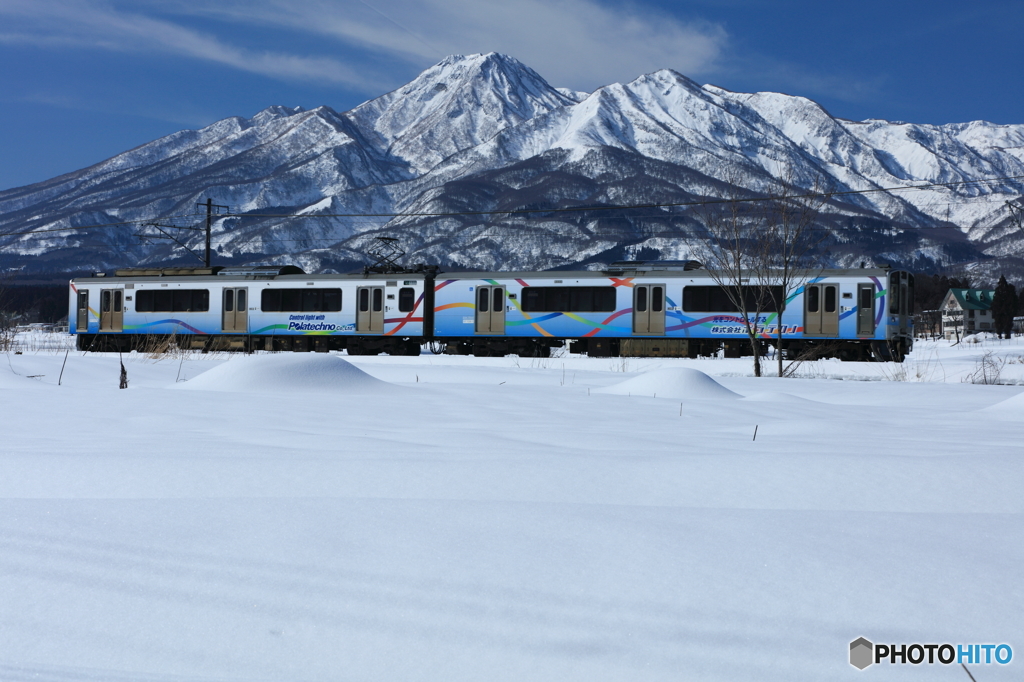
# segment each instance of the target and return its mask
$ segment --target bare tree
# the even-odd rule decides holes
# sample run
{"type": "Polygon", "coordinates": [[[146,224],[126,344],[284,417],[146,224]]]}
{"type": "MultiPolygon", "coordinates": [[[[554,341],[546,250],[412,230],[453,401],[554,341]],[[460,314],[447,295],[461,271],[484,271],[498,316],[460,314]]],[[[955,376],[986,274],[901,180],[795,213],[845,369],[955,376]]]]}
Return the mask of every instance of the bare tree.
{"type": "Polygon", "coordinates": [[[774,330],[779,376],[785,375],[782,353],[784,328],[781,322],[786,303],[822,269],[820,246],[829,233],[818,224],[821,210],[830,199],[819,178],[810,189],[800,189],[789,172],[773,183],[761,196],[741,195],[735,183],[726,178],[727,188],[724,197],[708,198],[701,204],[699,216],[705,230],[690,250],[694,256],[703,262],[708,273],[723,291],[736,311],[749,342],[754,359],[754,376],[762,376],[761,357],[766,339],[770,338],[771,320],[775,320],[774,330]]]}
{"type": "Polygon", "coordinates": [[[788,173],[772,187],[761,207],[760,229],[765,233],[758,243],[764,249],[756,257],[760,285],[771,299],[776,316],[775,333],[778,377],[784,376],[782,316],[786,305],[800,289],[821,272],[823,265],[821,247],[828,233],[819,222],[821,211],[831,198],[823,189],[822,179],[816,179],[809,191],[794,186],[792,175],[788,173]]]}
{"type": "Polygon", "coordinates": [[[0,351],[9,351],[13,346],[15,327],[15,316],[13,308],[13,296],[11,288],[11,283],[12,277],[6,273],[0,273],[0,351]]]}
{"type": "Polygon", "coordinates": [[[691,246],[691,254],[703,263],[710,277],[722,290],[738,314],[736,318],[745,332],[753,355],[755,376],[762,376],[761,358],[763,353],[761,338],[764,320],[763,314],[773,302],[764,285],[764,256],[771,250],[769,233],[763,227],[763,217],[748,196],[741,195],[736,184],[726,177],[725,197],[707,198],[699,207],[699,217],[704,229],[691,246]]]}

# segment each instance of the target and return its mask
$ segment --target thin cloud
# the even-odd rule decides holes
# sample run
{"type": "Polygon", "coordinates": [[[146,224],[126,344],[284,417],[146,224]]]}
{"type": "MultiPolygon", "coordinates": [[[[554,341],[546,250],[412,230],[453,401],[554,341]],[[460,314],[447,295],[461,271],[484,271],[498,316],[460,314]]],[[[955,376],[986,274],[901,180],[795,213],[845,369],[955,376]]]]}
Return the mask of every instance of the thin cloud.
{"type": "Polygon", "coordinates": [[[362,90],[377,86],[379,80],[366,73],[329,57],[313,57],[269,51],[255,51],[232,45],[211,34],[199,32],[166,20],[156,19],[137,13],[123,12],[110,5],[82,0],[35,0],[31,3],[20,0],[7,0],[0,4],[0,16],[7,15],[7,29],[0,37],[0,42],[51,47],[89,48],[129,52],[153,52],[168,53],[211,62],[283,80],[302,80],[345,84],[362,90]]]}
{"type": "Polygon", "coordinates": [[[482,52],[493,50],[510,53],[539,71],[555,84],[587,90],[612,82],[626,82],[646,72],[670,67],[689,75],[712,71],[727,42],[726,32],[720,26],[706,23],[685,23],[672,16],[634,6],[627,9],[607,7],[589,0],[519,0],[481,4],[472,0],[446,0],[443,5],[451,15],[445,16],[436,13],[423,17],[424,25],[433,18],[435,35],[443,35],[447,44],[465,51],[482,52]]]}
{"type": "Polygon", "coordinates": [[[16,95],[4,94],[0,95],[0,105],[11,104],[30,104],[68,110],[70,112],[87,112],[106,115],[123,116],[128,115],[150,120],[169,123],[190,128],[198,128],[208,125],[223,115],[206,109],[203,102],[192,102],[179,98],[166,98],[162,100],[154,100],[150,98],[136,98],[129,102],[112,101],[108,98],[69,93],[65,91],[56,92],[44,90],[39,90],[16,95]]]}
{"type": "Polygon", "coordinates": [[[539,72],[554,85],[589,91],[607,83],[628,81],[653,70],[669,67],[696,79],[752,82],[811,96],[824,96],[846,101],[861,101],[876,96],[883,83],[822,74],[766,56],[738,54],[721,24],[685,20],[641,4],[609,6],[597,0],[303,0],[215,0],[204,3],[181,0],[142,0],[105,2],[101,0],[0,0],[0,44],[29,44],[37,46],[170,54],[202,60],[280,80],[340,84],[371,96],[380,94],[448,55],[497,51],[512,55],[539,72]],[[259,50],[244,46],[244,26],[275,27],[285,40],[315,35],[318,46],[334,42],[346,56],[296,54],[279,49],[259,50]],[[185,19],[206,18],[203,32],[183,25],[185,19]]]}
{"type": "Polygon", "coordinates": [[[205,16],[233,23],[248,23],[329,37],[346,46],[365,50],[365,63],[386,59],[422,69],[448,55],[496,51],[510,54],[537,70],[555,85],[589,90],[609,82],[627,81],[655,69],[672,68],[692,76],[712,72],[728,43],[727,33],[720,25],[698,21],[685,22],[669,14],[641,5],[614,7],[591,0],[310,0],[298,4],[281,0],[223,0],[211,3],[195,3],[170,0],[150,5],[152,9],[185,16],[205,16]]]}

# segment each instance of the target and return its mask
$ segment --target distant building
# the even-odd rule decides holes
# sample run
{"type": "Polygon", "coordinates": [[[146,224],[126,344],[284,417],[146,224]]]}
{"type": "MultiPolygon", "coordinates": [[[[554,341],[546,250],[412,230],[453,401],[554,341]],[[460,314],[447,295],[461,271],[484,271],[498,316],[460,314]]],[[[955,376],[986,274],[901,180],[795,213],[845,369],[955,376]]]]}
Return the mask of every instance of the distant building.
{"type": "Polygon", "coordinates": [[[994,321],[991,310],[994,290],[968,289],[950,289],[943,301],[941,306],[943,335],[947,340],[981,332],[994,332],[994,321]]]}
{"type": "Polygon", "coordinates": [[[914,335],[916,338],[929,339],[936,339],[942,336],[942,310],[924,310],[914,315],[914,335]]]}

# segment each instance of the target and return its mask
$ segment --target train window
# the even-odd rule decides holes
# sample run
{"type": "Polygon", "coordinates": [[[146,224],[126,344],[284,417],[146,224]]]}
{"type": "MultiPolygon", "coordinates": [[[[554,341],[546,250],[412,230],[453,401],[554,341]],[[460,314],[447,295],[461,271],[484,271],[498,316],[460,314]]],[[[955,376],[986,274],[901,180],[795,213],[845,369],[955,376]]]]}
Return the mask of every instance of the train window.
{"type": "Polygon", "coordinates": [[[199,290],[193,290],[181,289],[177,290],[165,289],[156,290],[148,289],[140,289],[135,292],[135,307],[137,312],[205,312],[209,310],[209,291],[205,289],[199,290]]]}
{"type": "Polygon", "coordinates": [[[191,293],[187,290],[176,290],[172,292],[172,312],[186,312],[190,310],[191,306],[191,293]]]}
{"type": "Polygon", "coordinates": [[[616,291],[614,287],[599,287],[593,289],[594,297],[594,312],[614,312],[616,308],[616,291]]]}
{"type": "Polygon", "coordinates": [[[373,312],[379,312],[383,310],[383,289],[379,288],[373,288],[373,312]]]}
{"type": "Polygon", "coordinates": [[[358,308],[359,312],[369,312],[369,291],[366,287],[359,290],[359,301],[358,308]]]}
{"type": "Polygon", "coordinates": [[[499,287],[495,287],[493,290],[493,300],[492,311],[498,312],[504,309],[503,293],[503,289],[499,287]]]}
{"type": "Polygon", "coordinates": [[[652,288],[652,303],[651,308],[652,312],[661,312],[663,309],[663,301],[664,295],[662,286],[657,286],[652,288]]]}
{"type": "Polygon", "coordinates": [[[224,312],[234,312],[234,289],[224,289],[224,312]]]}
{"type": "Polygon", "coordinates": [[[565,310],[574,312],[579,311],[592,311],[593,305],[593,294],[591,288],[575,287],[571,287],[567,289],[568,297],[567,306],[565,310]]]}
{"type": "Polygon", "coordinates": [[[301,311],[303,289],[283,289],[281,292],[281,304],[280,311],[293,312],[297,312],[301,311]]]}
{"type": "Polygon", "coordinates": [[[281,291],[276,289],[264,289],[261,293],[261,310],[265,312],[276,312],[280,311],[281,299],[281,291]]]}
{"type": "Polygon", "coordinates": [[[236,308],[238,311],[242,311],[246,309],[247,305],[246,300],[246,289],[240,289],[237,291],[236,304],[236,308]]]}
{"type": "Polygon", "coordinates": [[[489,312],[489,300],[490,302],[489,289],[486,287],[480,287],[478,290],[478,312],[489,312]]]}
{"type": "Polygon", "coordinates": [[[527,287],[522,290],[522,309],[526,312],[540,312],[545,311],[545,292],[546,288],[542,287],[527,287]]]}
{"type": "Polygon", "coordinates": [[[115,290],[113,300],[114,312],[122,312],[122,295],[123,295],[121,290],[115,290]]]}
{"type": "Polygon", "coordinates": [[[873,308],[873,294],[872,289],[865,287],[860,290],[860,300],[859,304],[860,308],[865,310],[873,308]]]}
{"type": "Polygon", "coordinates": [[[342,308],[342,292],[340,288],[338,289],[324,289],[322,290],[323,299],[321,309],[324,312],[339,312],[342,308]]]}
{"type": "Polygon", "coordinates": [[[549,288],[546,294],[546,300],[547,308],[553,311],[566,311],[571,309],[572,305],[572,295],[569,288],[549,288]]]}
{"type": "Polygon", "coordinates": [[[101,295],[101,312],[110,312],[111,308],[111,298],[110,291],[103,291],[101,295]]]}
{"type": "MultiPolygon", "coordinates": [[[[710,286],[686,286],[683,291],[683,311],[688,312],[739,312],[739,308],[724,288],[712,285],[710,286]]],[[[778,312],[779,303],[783,301],[783,288],[779,286],[762,287],[748,286],[743,289],[744,301],[747,312],[757,311],[764,312],[778,312]]]]}
{"type": "Polygon", "coordinates": [[[899,273],[894,272],[889,275],[889,286],[888,290],[889,302],[889,313],[894,315],[899,313],[899,273]]]}
{"type": "Polygon", "coordinates": [[[636,299],[635,310],[639,312],[647,312],[647,287],[642,287],[635,290],[636,292],[636,299]]]}
{"type": "Polygon", "coordinates": [[[398,305],[399,312],[410,312],[414,310],[415,306],[415,290],[411,287],[405,287],[399,290],[398,305]]]}
{"type": "Polygon", "coordinates": [[[830,313],[834,313],[836,310],[836,286],[825,286],[825,312],[830,313]]]}
{"type": "Polygon", "coordinates": [[[816,286],[812,286],[805,288],[806,299],[806,311],[809,313],[817,313],[819,310],[819,304],[820,288],[816,286]]]}
{"type": "Polygon", "coordinates": [[[683,307],[685,312],[736,312],[737,308],[725,290],[718,286],[686,286],[683,292],[683,307]]]}
{"type": "Polygon", "coordinates": [[[316,289],[310,289],[308,290],[302,290],[301,296],[302,300],[302,312],[317,312],[320,305],[320,301],[321,297],[319,293],[316,289]]]}
{"type": "Polygon", "coordinates": [[[336,312],[341,310],[341,289],[286,289],[268,288],[261,291],[261,310],[265,312],[336,312]]]}
{"type": "Polygon", "coordinates": [[[915,311],[914,284],[914,278],[913,274],[908,274],[908,307],[907,314],[913,315],[915,311]]]}
{"type": "MultiPolygon", "coordinates": [[[[610,286],[592,287],[550,287],[537,286],[522,288],[522,311],[527,312],[615,312],[616,296],[615,288],[610,286]]],[[[510,293],[509,298],[514,297],[510,293]]]]}

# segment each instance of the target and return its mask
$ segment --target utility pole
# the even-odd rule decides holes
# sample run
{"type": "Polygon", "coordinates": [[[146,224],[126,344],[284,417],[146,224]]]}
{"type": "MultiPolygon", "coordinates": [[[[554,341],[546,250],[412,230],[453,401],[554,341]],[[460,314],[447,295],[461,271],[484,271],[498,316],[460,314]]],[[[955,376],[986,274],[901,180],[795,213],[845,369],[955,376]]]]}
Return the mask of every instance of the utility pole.
{"type": "MultiPolygon", "coordinates": [[[[211,267],[211,255],[212,225],[214,215],[226,213],[230,207],[214,204],[209,197],[204,203],[196,203],[197,209],[205,206],[206,212],[205,228],[196,225],[190,226],[183,226],[170,223],[153,222],[141,223],[140,231],[134,235],[141,238],[143,243],[149,243],[148,240],[163,239],[172,241],[193,256],[203,261],[206,268],[211,267]],[[203,257],[189,246],[190,239],[182,239],[182,232],[197,232],[205,230],[205,251],[203,257]],[[154,230],[160,234],[154,234],[148,231],[150,229],[154,230]]],[[[201,215],[197,212],[193,216],[201,215]]]]}
{"type": "Polygon", "coordinates": [[[213,209],[212,198],[208,198],[206,204],[205,246],[205,267],[209,268],[211,264],[211,242],[212,220],[212,207],[213,209]]]}
{"type": "Polygon", "coordinates": [[[1020,198],[1016,202],[1008,201],[1005,202],[1009,212],[1011,221],[1020,231],[1022,228],[1022,215],[1024,215],[1024,204],[1020,198]]]}
{"type": "Polygon", "coordinates": [[[212,198],[207,197],[205,204],[197,204],[197,208],[205,205],[206,211],[205,234],[205,252],[204,263],[207,268],[211,267],[211,249],[212,219],[215,214],[214,209],[218,209],[217,213],[228,211],[229,207],[220,205],[213,204],[212,198]]]}

